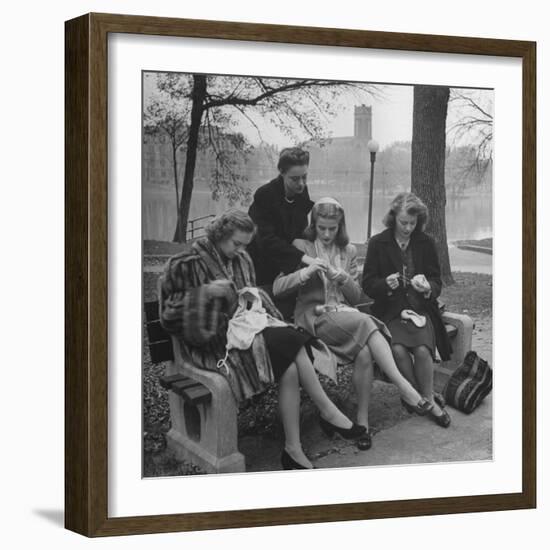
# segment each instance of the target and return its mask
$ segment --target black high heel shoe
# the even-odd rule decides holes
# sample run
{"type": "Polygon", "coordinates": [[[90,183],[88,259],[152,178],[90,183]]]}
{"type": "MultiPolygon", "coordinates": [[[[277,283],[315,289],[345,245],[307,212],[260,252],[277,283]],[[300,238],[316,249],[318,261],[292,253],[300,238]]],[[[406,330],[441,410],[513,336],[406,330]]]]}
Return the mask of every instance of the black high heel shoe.
{"type": "Polygon", "coordinates": [[[362,435],[356,440],[356,446],[359,450],[364,451],[369,450],[372,446],[372,436],[371,434],[367,429],[366,432],[362,435]]]}
{"type": "Polygon", "coordinates": [[[281,464],[284,470],[293,470],[310,469],[294,460],[288,453],[285,448],[281,456],[281,464]]]}
{"type": "Polygon", "coordinates": [[[433,405],[428,400],[424,398],[420,401],[419,401],[417,405],[412,405],[408,403],[401,397],[401,402],[403,406],[410,414],[415,413],[420,416],[424,416],[433,410],[433,405]]]}
{"type": "Polygon", "coordinates": [[[366,427],[353,423],[351,427],[347,429],[338,427],[332,424],[320,416],[319,419],[320,426],[323,431],[328,437],[332,437],[336,432],[345,439],[356,439],[364,435],[367,431],[366,427]]]}
{"type": "Polygon", "coordinates": [[[451,422],[451,418],[449,414],[445,409],[441,409],[442,413],[441,415],[436,415],[433,411],[433,406],[432,409],[429,413],[429,418],[441,427],[446,428],[450,426],[451,422]]]}

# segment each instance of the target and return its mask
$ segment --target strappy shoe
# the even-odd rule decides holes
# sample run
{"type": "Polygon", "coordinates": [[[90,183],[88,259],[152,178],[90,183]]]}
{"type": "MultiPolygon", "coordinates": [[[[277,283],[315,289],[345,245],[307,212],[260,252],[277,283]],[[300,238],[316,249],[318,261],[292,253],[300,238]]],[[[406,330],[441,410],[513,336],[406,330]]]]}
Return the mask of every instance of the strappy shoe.
{"type": "Polygon", "coordinates": [[[446,410],[442,409],[442,415],[437,415],[433,412],[433,408],[429,413],[428,417],[438,425],[444,428],[448,428],[451,423],[451,418],[449,414],[446,410]]]}
{"type": "Polygon", "coordinates": [[[365,434],[367,430],[365,426],[363,426],[353,423],[351,427],[347,429],[345,428],[341,428],[332,424],[320,416],[319,419],[320,426],[323,431],[328,437],[332,437],[336,433],[345,439],[349,440],[352,439],[356,439],[365,434]]]}
{"type": "Polygon", "coordinates": [[[428,400],[424,398],[420,401],[419,401],[417,405],[412,405],[408,403],[401,397],[401,402],[404,408],[411,414],[415,413],[420,416],[424,416],[433,410],[433,405],[428,400]]]}
{"type": "Polygon", "coordinates": [[[446,405],[446,401],[444,396],[441,393],[437,392],[433,392],[433,399],[436,404],[442,409],[444,409],[446,405]]]}
{"type": "Polygon", "coordinates": [[[368,428],[365,433],[359,437],[356,441],[356,446],[359,450],[364,451],[369,450],[372,446],[372,435],[369,431],[368,428]]]}

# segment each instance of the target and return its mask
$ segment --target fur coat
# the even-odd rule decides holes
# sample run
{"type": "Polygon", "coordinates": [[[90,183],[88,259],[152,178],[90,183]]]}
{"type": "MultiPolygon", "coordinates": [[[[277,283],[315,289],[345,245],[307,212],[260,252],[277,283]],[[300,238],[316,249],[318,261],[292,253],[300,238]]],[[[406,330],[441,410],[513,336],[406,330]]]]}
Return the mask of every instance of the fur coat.
{"type": "MultiPolygon", "coordinates": [[[[161,323],[165,330],[178,338],[183,351],[197,367],[218,372],[227,378],[237,403],[265,390],[275,379],[262,333],[256,335],[249,350],[230,349],[227,360],[228,369],[216,369],[217,361],[225,357],[228,320],[235,311],[237,303],[236,291],[248,286],[255,286],[255,276],[252,262],[248,254],[244,252],[225,262],[213,245],[206,237],[195,242],[189,249],[170,258],[159,283],[159,295],[161,323]],[[211,296],[211,282],[221,279],[231,280],[233,284],[223,298],[211,296]]],[[[263,306],[267,313],[280,320],[281,315],[267,294],[259,288],[263,306]]]]}

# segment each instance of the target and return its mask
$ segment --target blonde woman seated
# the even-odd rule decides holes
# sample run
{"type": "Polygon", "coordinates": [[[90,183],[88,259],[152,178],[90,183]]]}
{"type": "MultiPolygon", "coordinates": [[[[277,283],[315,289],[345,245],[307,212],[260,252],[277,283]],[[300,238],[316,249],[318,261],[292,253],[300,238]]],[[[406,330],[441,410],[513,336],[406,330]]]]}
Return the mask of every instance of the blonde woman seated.
{"type": "MultiPolygon", "coordinates": [[[[178,336],[197,367],[217,372],[225,377],[238,403],[262,392],[273,382],[279,382],[279,409],[285,436],[285,446],[281,456],[283,469],[309,469],[313,467],[302,448],[300,438],[300,386],[305,390],[326,420],[327,424],[347,438],[354,439],[365,433],[365,428],[355,424],[342,413],[327,396],[320,383],[312,361],[313,336],[292,326],[268,325],[257,333],[248,349],[235,348],[227,351],[227,317],[233,316],[234,310],[226,304],[221,313],[219,322],[212,322],[212,303],[231,301],[231,295],[246,288],[254,289],[256,280],[253,264],[245,249],[252,239],[256,230],[255,224],[246,213],[232,209],[215,218],[206,228],[206,236],[197,240],[189,247],[169,260],[161,280],[161,322],[165,330],[178,336]]],[[[280,315],[267,294],[257,289],[266,312],[278,320],[280,315]]]]}
{"type": "MultiPolygon", "coordinates": [[[[336,200],[328,197],[315,202],[311,214],[311,221],[304,233],[305,239],[298,239],[293,242],[294,246],[309,256],[319,261],[288,275],[280,274],[273,284],[273,292],[276,297],[297,292],[295,311],[295,323],[326,343],[341,363],[354,363],[352,379],[358,402],[357,424],[365,426],[367,430],[357,441],[358,449],[367,450],[373,444],[368,428],[368,408],[373,379],[373,360],[398,388],[404,401],[420,415],[426,414],[431,406],[400,373],[395,363],[389,343],[390,335],[385,325],[377,319],[354,308],[360,302],[363,295],[357,280],[356,248],[350,244],[346,229],[344,210],[336,200]]],[[[333,431],[321,416],[319,423],[329,437],[333,431]]]]}

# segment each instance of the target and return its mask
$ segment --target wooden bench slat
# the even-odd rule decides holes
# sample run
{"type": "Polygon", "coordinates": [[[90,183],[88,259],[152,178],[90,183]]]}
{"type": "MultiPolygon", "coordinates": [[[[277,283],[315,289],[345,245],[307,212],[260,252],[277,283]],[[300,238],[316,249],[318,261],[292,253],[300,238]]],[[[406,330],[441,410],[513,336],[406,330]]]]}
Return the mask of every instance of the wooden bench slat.
{"type": "Polygon", "coordinates": [[[197,386],[202,386],[202,384],[194,379],[185,376],[185,380],[177,381],[171,385],[171,390],[184,398],[183,392],[192,387],[197,386]]]}
{"type": "Polygon", "coordinates": [[[188,377],[182,374],[174,374],[172,375],[165,375],[160,377],[159,380],[160,385],[165,389],[170,389],[173,384],[188,379],[188,377]]]}
{"type": "Polygon", "coordinates": [[[167,340],[165,341],[150,343],[149,348],[152,363],[156,364],[167,361],[172,361],[174,357],[173,349],[171,340],[167,340]]]}
{"type": "Polygon", "coordinates": [[[200,385],[187,388],[182,391],[182,396],[185,401],[190,404],[195,405],[202,403],[210,403],[212,396],[210,390],[201,384],[200,385]]]}
{"type": "Polygon", "coordinates": [[[151,322],[147,322],[146,327],[149,343],[154,343],[156,342],[170,340],[170,336],[161,325],[160,320],[156,320],[151,322]]]}
{"type": "Polygon", "coordinates": [[[165,331],[160,323],[159,312],[159,301],[144,302],[144,307],[146,322],[146,327],[149,343],[149,349],[152,363],[156,364],[167,361],[172,361],[174,358],[172,343],[170,335],[165,331]]]}
{"type": "Polygon", "coordinates": [[[155,321],[159,319],[159,301],[154,301],[144,302],[144,306],[145,314],[147,322],[155,321]]]}

